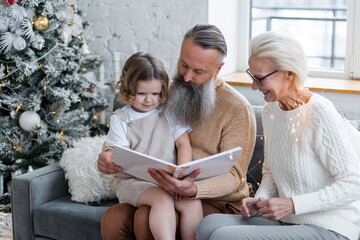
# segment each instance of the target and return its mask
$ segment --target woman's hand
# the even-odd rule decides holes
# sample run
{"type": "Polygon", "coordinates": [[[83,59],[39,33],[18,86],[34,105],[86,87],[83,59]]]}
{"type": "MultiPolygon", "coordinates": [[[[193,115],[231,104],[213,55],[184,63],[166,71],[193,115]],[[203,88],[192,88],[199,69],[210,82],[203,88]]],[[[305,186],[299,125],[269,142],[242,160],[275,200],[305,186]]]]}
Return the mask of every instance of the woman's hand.
{"type": "Polygon", "coordinates": [[[249,198],[244,198],[242,201],[242,210],[241,215],[242,213],[243,218],[248,218],[253,217],[259,214],[259,213],[258,209],[256,205],[259,200],[251,197],[247,197],[249,198]]]}
{"type": "Polygon", "coordinates": [[[280,220],[280,219],[289,215],[295,213],[294,206],[293,202],[291,198],[278,198],[264,199],[260,198],[256,205],[259,211],[262,215],[262,217],[271,220],[280,220]]]}

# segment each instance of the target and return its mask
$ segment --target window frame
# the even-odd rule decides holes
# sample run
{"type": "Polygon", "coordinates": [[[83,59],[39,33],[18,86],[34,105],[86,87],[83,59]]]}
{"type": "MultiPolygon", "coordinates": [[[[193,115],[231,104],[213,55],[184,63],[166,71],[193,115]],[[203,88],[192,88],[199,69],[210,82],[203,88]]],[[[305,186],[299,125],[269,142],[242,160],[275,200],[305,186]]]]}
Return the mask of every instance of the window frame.
{"type": "MultiPolygon", "coordinates": [[[[347,13],[347,31],[345,65],[345,71],[335,70],[319,70],[309,69],[308,76],[313,77],[341,78],[344,79],[360,79],[360,68],[356,68],[353,66],[360,66],[360,44],[354,44],[360,42],[360,31],[355,31],[355,29],[360,29],[360,1],[354,0],[348,0],[347,13]]],[[[239,40],[238,51],[238,67],[240,71],[245,71],[248,65],[247,60],[249,56],[249,47],[250,15],[250,0],[243,0],[238,2],[239,24],[237,36],[239,40]]]]}

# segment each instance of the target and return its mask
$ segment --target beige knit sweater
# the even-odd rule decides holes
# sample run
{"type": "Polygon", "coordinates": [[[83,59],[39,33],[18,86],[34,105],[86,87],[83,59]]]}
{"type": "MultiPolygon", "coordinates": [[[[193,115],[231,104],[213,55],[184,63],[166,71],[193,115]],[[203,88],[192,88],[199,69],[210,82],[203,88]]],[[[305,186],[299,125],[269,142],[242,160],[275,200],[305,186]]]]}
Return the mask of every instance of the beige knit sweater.
{"type": "Polygon", "coordinates": [[[234,165],[231,171],[225,174],[204,180],[198,181],[196,183],[198,191],[195,198],[216,200],[229,202],[235,207],[240,209],[241,203],[241,199],[249,196],[248,187],[246,181],[246,172],[253,153],[256,135],[256,125],[254,113],[248,101],[238,92],[222,80],[216,78],[216,92],[217,96],[215,109],[207,120],[203,121],[198,126],[191,126],[193,130],[189,134],[193,153],[193,159],[198,159],[234,148],[240,146],[243,150],[234,165]]]}
{"type": "MultiPolygon", "coordinates": [[[[256,125],[254,113],[248,101],[239,93],[229,85],[220,79],[216,79],[216,92],[217,96],[215,109],[206,121],[202,121],[198,126],[193,126],[189,136],[191,141],[193,160],[202,158],[240,146],[242,151],[230,172],[225,174],[204,180],[195,182],[198,190],[195,198],[202,199],[209,199],[228,202],[233,206],[240,210],[241,208],[241,199],[249,196],[248,187],[246,181],[246,174],[249,163],[251,159],[255,143],[256,131],[256,125]]],[[[106,147],[104,142],[103,151],[105,151],[110,147],[106,147]]]]}

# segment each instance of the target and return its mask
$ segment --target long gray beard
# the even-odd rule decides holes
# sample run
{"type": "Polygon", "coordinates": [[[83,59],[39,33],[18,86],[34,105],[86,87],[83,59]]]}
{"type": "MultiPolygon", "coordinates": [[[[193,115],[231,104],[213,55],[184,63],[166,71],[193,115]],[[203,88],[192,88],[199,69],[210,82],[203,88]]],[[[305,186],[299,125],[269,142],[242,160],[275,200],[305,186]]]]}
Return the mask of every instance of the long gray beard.
{"type": "Polygon", "coordinates": [[[174,78],[174,81],[170,88],[169,97],[167,102],[166,109],[175,119],[178,123],[183,124],[187,123],[193,126],[202,121],[206,119],[213,110],[215,105],[216,97],[216,93],[214,77],[209,81],[202,85],[197,85],[191,82],[185,83],[183,77],[177,74],[174,78]]]}

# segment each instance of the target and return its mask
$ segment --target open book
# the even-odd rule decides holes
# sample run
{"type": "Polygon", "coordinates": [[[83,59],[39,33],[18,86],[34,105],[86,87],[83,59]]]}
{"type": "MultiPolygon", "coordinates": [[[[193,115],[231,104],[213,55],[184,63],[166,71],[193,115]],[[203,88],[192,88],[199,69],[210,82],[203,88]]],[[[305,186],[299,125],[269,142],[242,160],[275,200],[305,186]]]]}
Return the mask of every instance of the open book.
{"type": "Polygon", "coordinates": [[[123,168],[123,172],[127,173],[135,177],[157,184],[157,182],[152,178],[148,172],[149,167],[157,170],[161,169],[167,172],[176,178],[180,179],[188,175],[198,168],[202,169],[202,172],[197,176],[196,180],[199,180],[226,173],[231,170],[234,163],[242,150],[240,146],[236,148],[207,157],[189,162],[178,166],[160,159],[144,154],[135,151],[128,148],[114,146],[113,150],[112,161],[123,168]]]}

